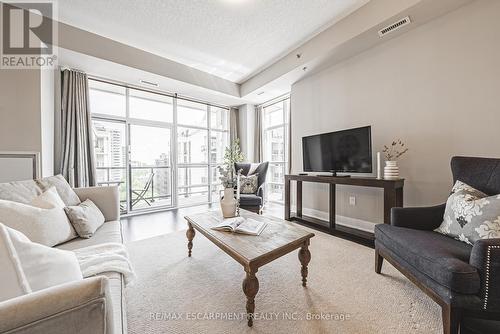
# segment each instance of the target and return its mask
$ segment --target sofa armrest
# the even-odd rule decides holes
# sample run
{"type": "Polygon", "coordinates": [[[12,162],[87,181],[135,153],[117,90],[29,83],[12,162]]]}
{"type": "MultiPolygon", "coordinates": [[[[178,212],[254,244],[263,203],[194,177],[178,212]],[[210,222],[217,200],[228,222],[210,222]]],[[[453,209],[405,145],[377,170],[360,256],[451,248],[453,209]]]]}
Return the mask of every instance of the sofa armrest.
{"type": "Polygon", "coordinates": [[[67,283],[4,301],[0,303],[0,333],[15,332],[32,334],[39,333],[64,334],[69,332],[85,334],[108,334],[113,333],[113,315],[107,278],[103,276],[99,276],[79,281],[67,283]]]}
{"type": "Polygon", "coordinates": [[[391,208],[391,225],[401,227],[403,227],[421,230],[433,230],[439,227],[443,220],[446,204],[429,207],[423,207],[391,208]]]}
{"type": "Polygon", "coordinates": [[[487,239],[479,240],[474,243],[470,257],[470,264],[476,268],[477,268],[481,278],[481,296],[483,300],[483,309],[485,310],[499,312],[500,310],[500,291],[498,288],[500,285],[500,238],[496,238],[494,239],[487,239]]]}
{"type": "Polygon", "coordinates": [[[114,221],[120,219],[120,207],[119,190],[118,186],[107,186],[103,187],[97,187],[75,188],[74,190],[79,197],[81,201],[88,199],[95,203],[102,212],[107,222],[108,221],[114,221]]]}

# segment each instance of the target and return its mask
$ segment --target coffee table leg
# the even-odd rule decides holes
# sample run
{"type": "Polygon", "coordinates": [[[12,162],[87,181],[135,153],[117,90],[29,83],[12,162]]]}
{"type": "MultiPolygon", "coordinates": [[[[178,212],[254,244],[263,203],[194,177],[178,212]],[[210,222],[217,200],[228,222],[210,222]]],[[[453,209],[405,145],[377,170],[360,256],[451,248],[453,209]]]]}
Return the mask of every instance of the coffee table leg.
{"type": "Polygon", "coordinates": [[[306,240],[302,245],[300,250],[298,254],[298,257],[302,266],[301,270],[302,280],[302,287],[306,287],[308,271],[308,263],[310,262],[311,258],[311,254],[308,248],[310,240],[306,240]]]}
{"type": "Polygon", "coordinates": [[[243,290],[247,298],[246,308],[247,314],[248,326],[252,328],[254,315],[255,308],[255,304],[254,299],[259,289],[259,284],[258,280],[255,275],[258,269],[251,269],[249,270],[245,269],[246,273],[246,276],[242,284],[243,290]]]}
{"type": "Polygon", "coordinates": [[[191,224],[189,222],[188,225],[188,231],[187,229],[186,234],[188,241],[188,257],[191,257],[192,250],[193,244],[192,240],[194,239],[195,235],[195,231],[191,224]]]}

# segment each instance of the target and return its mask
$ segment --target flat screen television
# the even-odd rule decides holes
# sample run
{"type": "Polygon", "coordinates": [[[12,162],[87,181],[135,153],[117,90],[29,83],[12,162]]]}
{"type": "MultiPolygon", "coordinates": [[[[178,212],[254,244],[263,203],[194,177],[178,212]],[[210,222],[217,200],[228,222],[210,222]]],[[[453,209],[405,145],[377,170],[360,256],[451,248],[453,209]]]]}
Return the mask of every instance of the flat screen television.
{"type": "Polygon", "coordinates": [[[362,127],[304,137],[302,138],[303,158],[303,170],[306,172],[333,172],[334,174],[338,172],[351,173],[372,173],[372,167],[371,132],[371,126],[362,127]]]}

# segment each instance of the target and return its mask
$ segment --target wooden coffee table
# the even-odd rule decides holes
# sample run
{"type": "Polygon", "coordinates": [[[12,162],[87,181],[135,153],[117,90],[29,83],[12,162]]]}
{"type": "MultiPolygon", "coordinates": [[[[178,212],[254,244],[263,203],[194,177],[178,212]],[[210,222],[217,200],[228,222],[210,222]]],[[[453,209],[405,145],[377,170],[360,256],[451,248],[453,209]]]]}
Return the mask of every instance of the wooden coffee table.
{"type": "Polygon", "coordinates": [[[201,233],[226,253],[243,266],[246,276],[243,282],[243,290],[247,299],[246,306],[248,326],[252,326],[255,308],[255,297],[259,289],[259,283],[256,275],[258,268],[295,250],[300,248],[298,255],[301,264],[302,286],[306,286],[308,271],[308,264],[311,258],[311,254],[308,248],[310,241],[314,234],[289,222],[272,217],[263,216],[240,209],[240,216],[266,222],[267,226],[259,236],[253,236],[214,230],[210,228],[222,220],[221,212],[213,211],[184,217],[188,223],[188,229],[186,233],[188,241],[188,256],[191,257],[195,230],[201,233]]]}

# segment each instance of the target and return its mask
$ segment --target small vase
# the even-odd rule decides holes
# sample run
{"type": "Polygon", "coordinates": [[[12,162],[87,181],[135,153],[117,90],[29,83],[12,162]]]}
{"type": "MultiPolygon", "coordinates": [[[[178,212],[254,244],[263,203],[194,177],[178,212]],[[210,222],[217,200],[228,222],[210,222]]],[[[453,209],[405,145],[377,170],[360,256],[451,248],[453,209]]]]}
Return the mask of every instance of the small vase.
{"type": "Polygon", "coordinates": [[[237,201],[234,197],[234,189],[232,188],[225,188],[224,191],[224,197],[220,202],[222,213],[224,218],[227,218],[236,217],[237,201]]]}
{"type": "Polygon", "coordinates": [[[397,161],[387,161],[385,162],[386,166],[384,168],[384,179],[392,180],[397,179],[399,179],[399,168],[397,165],[397,161]]]}

